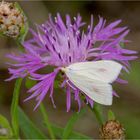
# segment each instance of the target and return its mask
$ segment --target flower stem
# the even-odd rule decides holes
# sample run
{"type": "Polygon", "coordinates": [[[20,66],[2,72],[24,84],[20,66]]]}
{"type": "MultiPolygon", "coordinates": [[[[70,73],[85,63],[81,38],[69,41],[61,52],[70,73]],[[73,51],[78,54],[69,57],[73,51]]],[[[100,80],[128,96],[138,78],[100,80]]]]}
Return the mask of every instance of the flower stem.
{"type": "Polygon", "coordinates": [[[44,119],[44,121],[48,129],[48,130],[50,137],[50,138],[54,140],[55,138],[51,125],[49,121],[48,115],[44,106],[42,102],[40,105],[40,110],[44,119]]]}
{"type": "Polygon", "coordinates": [[[95,102],[93,108],[90,107],[90,108],[92,111],[92,113],[93,111],[97,120],[100,125],[103,125],[104,121],[103,114],[102,113],[102,109],[100,105],[96,103],[95,102]]]}
{"type": "Polygon", "coordinates": [[[13,95],[11,109],[11,116],[12,120],[11,124],[12,122],[12,127],[14,135],[15,138],[19,138],[19,130],[18,115],[18,106],[20,89],[22,81],[22,78],[18,78],[20,79],[17,79],[15,85],[13,95]]]}

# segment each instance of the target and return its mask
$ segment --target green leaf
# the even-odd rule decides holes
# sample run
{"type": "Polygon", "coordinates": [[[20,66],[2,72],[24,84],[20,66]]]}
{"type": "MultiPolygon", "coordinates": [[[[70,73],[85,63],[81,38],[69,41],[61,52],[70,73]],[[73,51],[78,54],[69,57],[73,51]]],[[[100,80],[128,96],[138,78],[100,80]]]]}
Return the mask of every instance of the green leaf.
{"type": "MultiPolygon", "coordinates": [[[[54,132],[56,137],[60,139],[61,139],[64,131],[64,128],[61,127],[56,125],[52,124],[52,128],[54,132]]],[[[75,132],[71,131],[70,135],[69,133],[69,138],[72,139],[83,139],[90,140],[91,138],[85,135],[75,132]]]]}
{"type": "Polygon", "coordinates": [[[31,139],[46,139],[46,136],[37,128],[38,127],[33,124],[33,123],[22,110],[22,109],[18,107],[18,112],[19,122],[20,128],[26,138],[31,139]]]}
{"type": "Polygon", "coordinates": [[[0,115],[0,129],[1,131],[3,130],[8,133],[5,135],[1,135],[1,132],[0,134],[0,139],[5,139],[12,138],[13,132],[12,134],[12,129],[8,121],[4,116],[0,115]]]}
{"type": "Polygon", "coordinates": [[[22,81],[22,79],[20,78],[16,80],[15,86],[13,94],[12,102],[11,109],[11,114],[12,120],[11,124],[12,122],[12,127],[15,138],[18,138],[19,137],[19,133],[18,118],[18,107],[19,97],[20,89],[22,81]]]}
{"type": "Polygon", "coordinates": [[[46,110],[42,102],[40,105],[40,110],[42,114],[44,121],[44,122],[46,125],[48,129],[48,131],[50,135],[51,139],[55,139],[55,137],[50,123],[49,120],[46,110]]]}
{"type": "Polygon", "coordinates": [[[115,116],[113,112],[110,110],[108,112],[108,120],[115,120],[115,116]]]}
{"type": "Polygon", "coordinates": [[[64,130],[62,137],[63,139],[67,139],[72,131],[72,130],[74,126],[74,125],[79,118],[85,113],[85,109],[82,109],[78,114],[77,112],[75,113],[74,114],[70,119],[67,124],[64,130]]]}
{"type": "Polygon", "coordinates": [[[25,85],[27,89],[29,89],[35,85],[36,83],[36,81],[28,78],[26,78],[26,80],[25,85]]]}

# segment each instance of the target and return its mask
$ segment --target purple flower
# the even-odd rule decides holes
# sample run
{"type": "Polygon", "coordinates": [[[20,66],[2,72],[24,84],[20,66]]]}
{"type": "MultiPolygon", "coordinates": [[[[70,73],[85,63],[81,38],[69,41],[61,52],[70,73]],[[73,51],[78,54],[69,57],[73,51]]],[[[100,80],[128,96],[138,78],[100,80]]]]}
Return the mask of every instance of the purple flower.
{"type": "MultiPolygon", "coordinates": [[[[33,34],[33,38],[27,41],[23,44],[24,46],[25,52],[20,53],[18,56],[12,55],[7,55],[12,59],[14,59],[17,63],[11,65],[15,68],[10,68],[9,71],[12,75],[12,76],[9,80],[20,77],[30,76],[34,80],[40,81],[27,92],[34,93],[25,100],[36,98],[37,102],[36,109],[44,98],[47,93],[50,93],[50,97],[54,105],[53,96],[53,87],[55,78],[61,68],[69,65],[76,62],[92,61],[101,60],[114,60],[119,62],[124,65],[124,70],[128,71],[129,65],[129,60],[133,60],[137,58],[135,55],[138,52],[122,48],[120,44],[124,44],[128,42],[125,38],[129,31],[126,27],[116,27],[122,20],[118,20],[106,26],[105,23],[107,22],[103,18],[99,17],[99,21],[97,25],[93,27],[93,16],[91,16],[91,22],[88,26],[87,31],[81,30],[85,23],[81,21],[81,16],[79,15],[75,16],[73,22],[68,14],[66,17],[66,23],[64,23],[60,15],[58,13],[54,20],[50,15],[46,23],[41,25],[37,25],[37,32],[31,30],[32,34],[33,34]],[[44,67],[49,67],[49,65],[54,67],[54,71],[48,74],[37,74],[37,70],[44,67]]],[[[72,82],[64,75],[62,76],[63,80],[61,87],[66,88],[66,97],[67,111],[71,110],[70,109],[71,103],[71,97],[73,93],[75,99],[78,104],[80,110],[81,104],[80,98],[81,94],[78,88],[74,86],[72,82]]],[[[93,107],[93,101],[89,97],[82,93],[88,103],[93,107]]],[[[124,83],[123,79],[117,79],[118,82],[124,83]]],[[[113,95],[116,95],[114,91],[113,95]]]]}

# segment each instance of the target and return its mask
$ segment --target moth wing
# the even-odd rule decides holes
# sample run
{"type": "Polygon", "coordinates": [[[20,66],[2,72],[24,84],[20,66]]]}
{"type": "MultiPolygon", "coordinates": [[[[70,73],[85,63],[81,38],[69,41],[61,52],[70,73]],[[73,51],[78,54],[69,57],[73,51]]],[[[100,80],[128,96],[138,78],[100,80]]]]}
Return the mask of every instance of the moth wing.
{"type": "Polygon", "coordinates": [[[99,60],[101,61],[89,62],[83,62],[71,64],[68,68],[68,69],[77,73],[82,76],[84,76],[89,78],[95,80],[101,81],[107,83],[111,83],[116,80],[122,68],[122,65],[117,62],[109,60],[99,60]]]}
{"type": "Polygon", "coordinates": [[[106,105],[111,105],[112,103],[112,86],[109,84],[95,80],[89,79],[89,78],[84,76],[80,76],[75,73],[69,72],[67,70],[66,74],[71,82],[79,89],[89,97],[93,100],[101,104],[106,105]]]}

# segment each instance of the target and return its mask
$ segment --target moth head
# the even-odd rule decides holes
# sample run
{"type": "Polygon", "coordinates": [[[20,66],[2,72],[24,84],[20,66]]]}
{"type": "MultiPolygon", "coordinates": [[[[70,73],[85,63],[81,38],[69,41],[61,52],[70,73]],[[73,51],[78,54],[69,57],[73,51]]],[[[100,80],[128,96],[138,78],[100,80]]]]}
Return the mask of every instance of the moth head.
{"type": "Polygon", "coordinates": [[[64,73],[68,70],[67,69],[66,67],[62,67],[61,70],[62,73],[64,73]]]}

